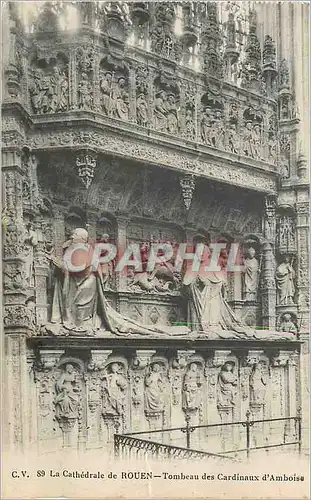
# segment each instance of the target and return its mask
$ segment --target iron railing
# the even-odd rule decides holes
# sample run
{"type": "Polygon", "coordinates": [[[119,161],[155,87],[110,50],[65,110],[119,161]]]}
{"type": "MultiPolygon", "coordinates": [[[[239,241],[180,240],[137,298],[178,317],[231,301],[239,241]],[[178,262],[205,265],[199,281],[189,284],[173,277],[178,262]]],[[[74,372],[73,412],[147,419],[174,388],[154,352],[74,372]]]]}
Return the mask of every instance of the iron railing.
{"type": "MultiPolygon", "coordinates": [[[[259,450],[266,450],[291,446],[296,447],[299,454],[301,453],[302,433],[302,424],[301,413],[299,410],[296,416],[265,419],[251,419],[251,411],[247,411],[245,420],[233,422],[219,423],[194,426],[190,424],[190,418],[186,414],[186,426],[167,429],[161,429],[114,435],[114,449],[116,455],[129,457],[151,455],[157,458],[186,458],[224,460],[228,459],[230,454],[234,455],[234,460],[245,453],[248,459],[252,451],[259,450]],[[220,428],[216,436],[218,444],[221,440],[221,435],[225,429],[230,428],[238,428],[238,438],[239,444],[244,438],[245,447],[234,447],[234,442],[232,442],[233,449],[211,451],[197,449],[199,445],[193,444],[191,438],[194,431],[198,431],[206,429],[206,438],[210,435],[209,430],[220,428]],[[273,437],[274,433],[270,426],[266,437],[264,434],[264,427],[260,431],[262,440],[265,444],[253,445],[254,439],[252,432],[257,423],[266,425],[276,423],[278,427],[279,442],[267,442],[268,438],[273,437]],[[185,435],[185,447],[179,446],[180,442],[180,437],[176,438],[179,432],[185,435]],[[151,436],[159,436],[159,441],[153,440],[151,436]],[[173,432],[175,437],[172,438],[173,432]],[[177,439],[178,445],[175,444],[177,439]]],[[[203,443],[207,440],[202,440],[203,446],[210,446],[203,443]]]]}

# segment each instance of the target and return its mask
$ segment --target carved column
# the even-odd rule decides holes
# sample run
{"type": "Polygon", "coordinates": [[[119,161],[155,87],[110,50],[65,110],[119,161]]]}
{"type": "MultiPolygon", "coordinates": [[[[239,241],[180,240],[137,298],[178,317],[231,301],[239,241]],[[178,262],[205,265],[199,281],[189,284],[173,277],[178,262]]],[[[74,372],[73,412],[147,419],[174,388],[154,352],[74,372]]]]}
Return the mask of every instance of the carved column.
{"type": "Polygon", "coordinates": [[[271,246],[268,242],[263,245],[263,267],[261,283],[261,293],[262,315],[262,326],[269,329],[275,329],[276,319],[276,295],[275,272],[275,260],[271,246]]]}
{"type": "Polygon", "coordinates": [[[77,94],[77,73],[76,52],[75,47],[71,47],[69,55],[69,69],[68,74],[69,72],[69,109],[73,110],[77,109],[78,105],[77,94]]]}
{"type": "Polygon", "coordinates": [[[19,333],[15,334],[9,333],[5,335],[4,345],[6,360],[6,366],[4,372],[4,380],[5,396],[3,409],[4,413],[4,422],[5,426],[3,434],[4,446],[5,451],[16,453],[24,452],[29,443],[29,435],[28,431],[29,421],[29,410],[27,398],[28,390],[28,381],[26,351],[26,335],[19,333]]]}
{"type": "Polygon", "coordinates": [[[297,264],[298,274],[297,278],[298,300],[298,326],[301,331],[309,331],[309,254],[308,234],[309,228],[309,201],[301,201],[296,204],[297,218],[297,264]]]}
{"type": "MultiPolygon", "coordinates": [[[[128,218],[125,216],[117,216],[117,231],[116,238],[117,252],[118,260],[122,256],[127,246],[127,230],[128,218]]],[[[116,275],[116,285],[117,291],[122,291],[126,290],[127,286],[127,272],[126,268],[121,272],[116,275]]]]}
{"type": "Polygon", "coordinates": [[[136,122],[136,86],[135,69],[131,66],[129,69],[129,121],[134,122],[136,122]]]}
{"type": "Polygon", "coordinates": [[[100,97],[101,99],[100,90],[100,55],[99,50],[97,47],[94,52],[94,70],[93,85],[94,107],[95,110],[98,111],[100,110],[100,97]]]}

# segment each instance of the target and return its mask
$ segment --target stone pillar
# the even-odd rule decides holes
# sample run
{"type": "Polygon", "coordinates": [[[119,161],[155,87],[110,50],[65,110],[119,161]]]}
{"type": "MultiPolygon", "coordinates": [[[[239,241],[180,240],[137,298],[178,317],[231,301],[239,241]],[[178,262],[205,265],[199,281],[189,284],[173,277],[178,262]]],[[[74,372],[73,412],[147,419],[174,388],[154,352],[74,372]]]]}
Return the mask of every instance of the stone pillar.
{"type": "Polygon", "coordinates": [[[72,47],[70,51],[69,58],[69,109],[73,110],[77,109],[78,105],[77,94],[77,70],[76,55],[76,51],[75,47],[72,47]]]}
{"type": "Polygon", "coordinates": [[[271,246],[268,242],[263,245],[263,269],[261,283],[261,293],[262,315],[262,327],[269,329],[275,329],[276,323],[276,295],[275,272],[275,260],[271,246]]]}
{"type": "Polygon", "coordinates": [[[4,386],[5,390],[4,411],[4,430],[3,437],[4,441],[3,445],[5,450],[11,453],[24,453],[29,443],[29,434],[28,429],[30,416],[27,398],[28,390],[28,381],[26,351],[26,335],[19,332],[17,333],[6,333],[4,342],[6,362],[6,368],[4,374],[4,386]]]}
{"type": "MultiPolygon", "coordinates": [[[[296,227],[297,229],[297,264],[298,274],[297,278],[298,298],[298,328],[303,332],[309,331],[309,246],[308,242],[309,222],[309,201],[299,201],[296,203],[297,221],[296,227]]],[[[304,194],[304,198],[308,197],[307,189],[304,194]]]]}
{"type": "MultiPolygon", "coordinates": [[[[127,230],[128,218],[125,216],[116,216],[117,224],[117,232],[116,236],[117,254],[117,260],[119,261],[120,257],[123,255],[125,250],[127,246],[127,230]]],[[[126,290],[127,286],[127,270],[126,268],[116,275],[116,285],[117,291],[121,292],[126,290]]]]}

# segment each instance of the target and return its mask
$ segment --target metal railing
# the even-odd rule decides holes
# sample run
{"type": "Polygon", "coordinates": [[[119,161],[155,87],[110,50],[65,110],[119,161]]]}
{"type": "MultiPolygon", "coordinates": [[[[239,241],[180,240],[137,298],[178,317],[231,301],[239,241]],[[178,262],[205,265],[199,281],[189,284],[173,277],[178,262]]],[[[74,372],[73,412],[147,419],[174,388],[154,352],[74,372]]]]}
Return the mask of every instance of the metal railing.
{"type": "Polygon", "coordinates": [[[256,450],[266,450],[291,446],[296,448],[301,454],[302,432],[302,423],[301,414],[299,410],[296,416],[265,419],[251,419],[251,411],[247,410],[245,420],[194,426],[190,424],[190,418],[186,414],[186,426],[167,429],[161,429],[114,435],[114,449],[116,455],[126,457],[151,455],[157,458],[186,458],[205,459],[224,460],[229,459],[228,455],[232,454],[231,458],[236,460],[238,456],[245,453],[247,458],[256,450]],[[221,435],[229,427],[238,429],[238,442],[246,442],[244,447],[235,447],[232,440],[232,449],[209,451],[205,449],[200,450],[197,443],[192,443],[192,436],[194,432],[206,429],[205,439],[201,440],[201,444],[204,448],[209,447],[207,438],[211,436],[210,430],[220,428],[216,435],[217,442],[221,442],[221,435]],[[278,424],[277,433],[280,438],[278,442],[269,443],[267,439],[276,433],[269,427],[268,436],[264,436],[264,428],[260,429],[261,437],[265,444],[253,445],[255,435],[251,432],[257,424],[269,425],[278,424]],[[186,438],[185,446],[179,446],[183,434],[186,438]],[[152,438],[152,435],[159,436],[159,442],[152,438]],[[178,438],[178,433],[182,433],[178,438]]]}

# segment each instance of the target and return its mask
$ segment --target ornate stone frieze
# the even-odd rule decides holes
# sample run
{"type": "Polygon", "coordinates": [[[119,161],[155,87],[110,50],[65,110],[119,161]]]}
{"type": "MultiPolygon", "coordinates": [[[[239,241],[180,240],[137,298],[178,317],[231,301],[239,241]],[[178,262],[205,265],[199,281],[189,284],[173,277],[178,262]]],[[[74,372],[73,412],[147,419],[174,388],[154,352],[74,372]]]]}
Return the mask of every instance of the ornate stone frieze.
{"type": "Polygon", "coordinates": [[[84,131],[65,131],[61,133],[51,132],[44,134],[35,134],[30,139],[34,148],[54,148],[64,146],[70,147],[75,146],[96,148],[99,151],[115,154],[137,160],[164,166],[204,177],[211,178],[252,189],[273,193],[276,189],[276,184],[274,178],[267,173],[253,170],[249,170],[245,167],[231,165],[230,168],[224,168],[220,165],[184,154],[174,151],[170,151],[163,146],[160,148],[153,144],[149,144],[120,137],[120,135],[100,134],[96,132],[84,131]]]}

